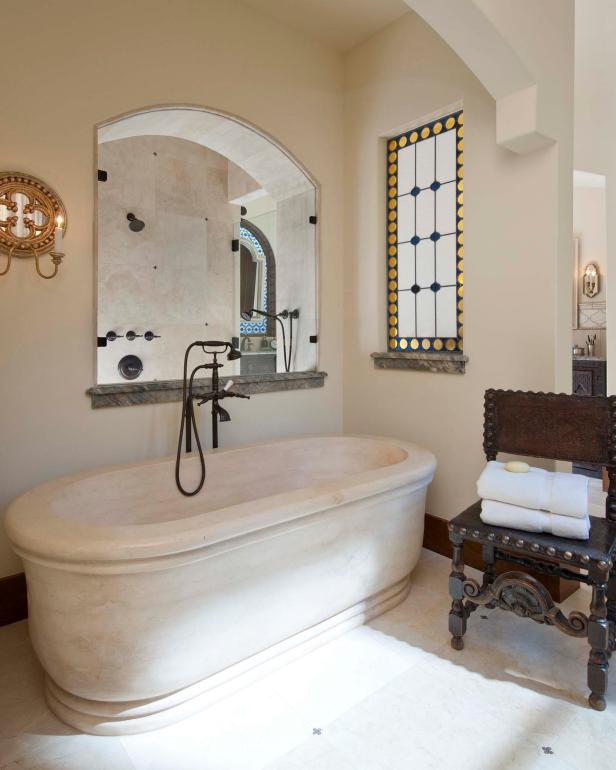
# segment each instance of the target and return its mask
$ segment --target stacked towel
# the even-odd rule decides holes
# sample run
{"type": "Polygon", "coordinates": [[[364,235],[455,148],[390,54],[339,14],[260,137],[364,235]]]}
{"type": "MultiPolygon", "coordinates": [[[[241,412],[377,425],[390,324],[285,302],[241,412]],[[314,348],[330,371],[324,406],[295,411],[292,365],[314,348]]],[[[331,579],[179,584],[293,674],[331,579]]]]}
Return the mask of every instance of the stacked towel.
{"type": "Polygon", "coordinates": [[[537,468],[530,468],[529,473],[512,473],[504,469],[504,463],[488,462],[477,483],[478,494],[482,499],[481,519],[484,523],[534,532],[548,532],[557,536],[578,539],[589,539],[590,523],[588,512],[588,478],[579,475],[563,473],[553,473],[537,468]]]}

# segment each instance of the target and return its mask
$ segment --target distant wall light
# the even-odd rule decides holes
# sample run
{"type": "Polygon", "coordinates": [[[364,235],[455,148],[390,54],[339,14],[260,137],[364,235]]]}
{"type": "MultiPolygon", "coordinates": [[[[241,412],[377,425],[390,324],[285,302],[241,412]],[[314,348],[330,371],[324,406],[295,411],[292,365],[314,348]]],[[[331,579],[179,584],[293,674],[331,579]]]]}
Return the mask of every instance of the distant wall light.
{"type": "Polygon", "coordinates": [[[598,266],[594,263],[589,263],[584,270],[582,284],[582,292],[586,297],[591,298],[597,295],[600,290],[600,275],[598,266]]]}

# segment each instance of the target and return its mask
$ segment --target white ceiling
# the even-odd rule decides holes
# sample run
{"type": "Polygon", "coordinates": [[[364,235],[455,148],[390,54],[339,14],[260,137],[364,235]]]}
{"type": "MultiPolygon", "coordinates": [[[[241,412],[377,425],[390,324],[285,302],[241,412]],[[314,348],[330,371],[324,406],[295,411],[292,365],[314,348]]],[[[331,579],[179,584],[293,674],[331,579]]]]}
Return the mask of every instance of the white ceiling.
{"type": "Polygon", "coordinates": [[[312,38],[341,51],[346,51],[369,37],[410,10],[404,0],[243,0],[246,4],[280,21],[312,38]]]}

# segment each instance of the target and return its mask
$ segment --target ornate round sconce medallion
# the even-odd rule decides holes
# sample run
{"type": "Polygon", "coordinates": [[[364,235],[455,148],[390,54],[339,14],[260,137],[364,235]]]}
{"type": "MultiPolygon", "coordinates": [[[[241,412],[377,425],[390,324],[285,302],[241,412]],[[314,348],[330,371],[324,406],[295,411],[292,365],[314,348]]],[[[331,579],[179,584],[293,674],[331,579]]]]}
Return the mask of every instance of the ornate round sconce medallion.
{"type": "Polygon", "coordinates": [[[43,255],[53,251],[55,242],[56,228],[59,226],[66,231],[66,211],[58,195],[43,182],[26,174],[15,172],[0,172],[0,252],[11,256],[28,257],[43,255]]]}

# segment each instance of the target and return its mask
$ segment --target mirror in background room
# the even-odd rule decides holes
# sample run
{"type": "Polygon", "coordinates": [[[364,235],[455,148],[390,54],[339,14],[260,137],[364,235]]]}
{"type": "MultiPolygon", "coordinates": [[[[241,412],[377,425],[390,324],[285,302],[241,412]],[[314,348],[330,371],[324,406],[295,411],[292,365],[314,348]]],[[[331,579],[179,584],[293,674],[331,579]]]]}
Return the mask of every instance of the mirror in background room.
{"type": "Polygon", "coordinates": [[[97,384],[180,379],[185,348],[195,340],[231,340],[243,353],[238,361],[226,361],[221,375],[284,373],[317,369],[316,187],[304,170],[272,140],[236,119],[198,108],[173,108],[152,109],[107,123],[97,130],[98,161],[97,246],[97,384]]]}

